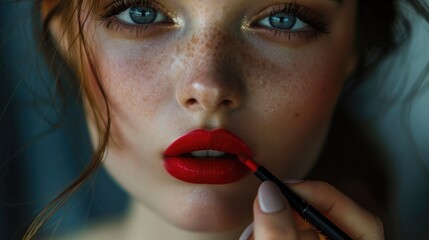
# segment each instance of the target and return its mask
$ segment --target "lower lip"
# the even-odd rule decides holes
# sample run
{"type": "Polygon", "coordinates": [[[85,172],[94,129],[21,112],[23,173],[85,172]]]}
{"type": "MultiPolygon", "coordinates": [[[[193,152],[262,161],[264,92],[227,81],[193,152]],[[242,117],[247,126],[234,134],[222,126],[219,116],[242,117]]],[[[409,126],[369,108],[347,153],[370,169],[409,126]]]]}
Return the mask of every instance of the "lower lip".
{"type": "Polygon", "coordinates": [[[186,182],[200,184],[229,184],[238,181],[246,176],[250,171],[236,158],[201,158],[171,157],[164,158],[164,166],[169,174],[178,179],[186,182]]]}

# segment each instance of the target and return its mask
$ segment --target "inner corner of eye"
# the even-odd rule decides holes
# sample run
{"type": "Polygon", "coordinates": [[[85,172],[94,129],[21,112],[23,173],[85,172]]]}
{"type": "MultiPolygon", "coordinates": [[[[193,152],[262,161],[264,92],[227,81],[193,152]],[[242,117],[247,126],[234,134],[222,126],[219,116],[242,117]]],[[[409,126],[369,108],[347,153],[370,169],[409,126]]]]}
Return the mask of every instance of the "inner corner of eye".
{"type": "Polygon", "coordinates": [[[262,18],[256,21],[255,22],[256,25],[266,26],[270,26],[270,24],[269,17],[265,17],[263,18],[262,18]]]}

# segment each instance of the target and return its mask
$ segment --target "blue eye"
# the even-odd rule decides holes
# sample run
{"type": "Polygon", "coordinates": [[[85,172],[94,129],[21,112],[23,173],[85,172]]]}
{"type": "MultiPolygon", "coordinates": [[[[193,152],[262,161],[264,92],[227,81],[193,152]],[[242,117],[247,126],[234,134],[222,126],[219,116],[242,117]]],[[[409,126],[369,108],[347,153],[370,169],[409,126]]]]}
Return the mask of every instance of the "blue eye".
{"type": "Polygon", "coordinates": [[[296,17],[288,14],[283,13],[279,13],[268,17],[270,26],[282,29],[291,29],[294,25],[296,21],[296,17]]]}
{"type": "Polygon", "coordinates": [[[298,31],[303,30],[309,27],[309,25],[301,20],[297,17],[293,15],[285,13],[280,12],[269,16],[262,19],[258,22],[259,25],[267,27],[272,28],[283,30],[289,30],[298,31]]]}
{"type": "Polygon", "coordinates": [[[131,7],[120,13],[116,15],[117,18],[122,21],[126,23],[135,25],[138,24],[149,24],[154,23],[161,22],[166,20],[166,17],[160,13],[155,9],[150,7],[139,7],[135,6],[137,7],[131,7]]]}

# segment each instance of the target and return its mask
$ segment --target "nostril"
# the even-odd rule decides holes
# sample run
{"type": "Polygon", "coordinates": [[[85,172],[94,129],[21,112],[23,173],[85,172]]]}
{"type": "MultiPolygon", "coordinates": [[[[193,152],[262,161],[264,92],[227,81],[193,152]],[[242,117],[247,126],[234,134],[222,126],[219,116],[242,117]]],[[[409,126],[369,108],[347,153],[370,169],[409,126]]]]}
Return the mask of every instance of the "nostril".
{"type": "MultiPolygon", "coordinates": [[[[216,106],[222,106],[228,108],[234,107],[233,106],[234,104],[232,100],[226,99],[225,99],[221,101],[219,105],[216,106]]],[[[187,106],[194,106],[199,104],[199,101],[195,98],[191,98],[187,100],[186,103],[187,106]]],[[[203,106],[204,108],[208,106],[203,106]]]]}
{"type": "Polygon", "coordinates": [[[191,98],[187,100],[186,103],[188,106],[191,106],[196,104],[197,102],[198,101],[194,98],[191,98]]]}
{"type": "Polygon", "coordinates": [[[230,100],[226,99],[222,101],[222,105],[227,106],[225,107],[229,108],[233,106],[233,102],[230,100]]]}

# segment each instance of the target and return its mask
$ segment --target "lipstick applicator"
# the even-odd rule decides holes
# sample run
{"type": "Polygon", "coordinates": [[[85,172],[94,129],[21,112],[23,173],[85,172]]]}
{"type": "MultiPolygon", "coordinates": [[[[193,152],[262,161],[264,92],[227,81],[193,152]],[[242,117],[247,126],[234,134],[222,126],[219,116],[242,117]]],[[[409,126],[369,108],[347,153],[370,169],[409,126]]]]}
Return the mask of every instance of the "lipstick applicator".
{"type": "Polygon", "coordinates": [[[257,177],[263,181],[271,181],[275,183],[279,188],[282,193],[287,199],[292,208],[299,213],[302,218],[311,225],[319,232],[323,235],[332,240],[338,240],[353,239],[345,233],[333,223],[324,216],[307,202],[301,198],[288,187],[281,181],[266,169],[262,166],[257,163],[247,156],[242,154],[238,154],[239,160],[251,170],[257,177]]]}

